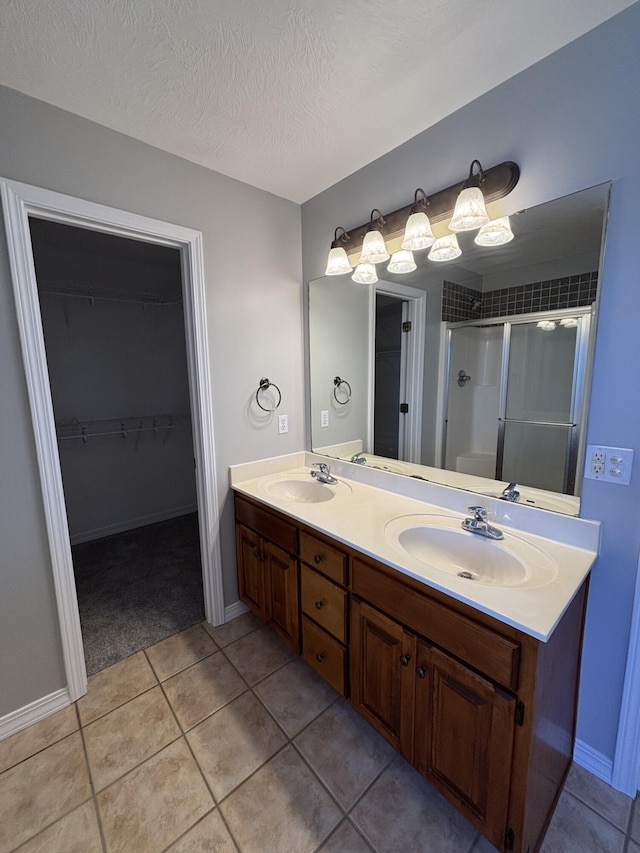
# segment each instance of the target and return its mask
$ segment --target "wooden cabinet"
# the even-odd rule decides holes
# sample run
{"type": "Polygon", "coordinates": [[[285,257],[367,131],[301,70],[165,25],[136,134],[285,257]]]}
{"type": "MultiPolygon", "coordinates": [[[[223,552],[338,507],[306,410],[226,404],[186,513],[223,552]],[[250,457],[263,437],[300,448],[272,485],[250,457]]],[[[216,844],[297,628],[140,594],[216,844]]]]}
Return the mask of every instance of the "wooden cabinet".
{"type": "Polygon", "coordinates": [[[338,692],[501,851],[535,853],[540,845],[572,759],[586,584],[578,591],[547,643],[542,642],[322,534],[236,494],[238,577],[242,600],[305,658],[338,692]]]}

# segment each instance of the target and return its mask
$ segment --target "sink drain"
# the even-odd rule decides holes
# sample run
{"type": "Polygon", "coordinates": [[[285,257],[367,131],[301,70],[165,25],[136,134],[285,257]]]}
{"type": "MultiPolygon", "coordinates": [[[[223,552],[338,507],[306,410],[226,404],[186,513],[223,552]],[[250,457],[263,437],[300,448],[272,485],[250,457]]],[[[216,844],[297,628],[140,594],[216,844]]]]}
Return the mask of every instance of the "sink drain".
{"type": "Polygon", "coordinates": [[[464,579],[468,579],[472,580],[474,579],[474,575],[470,572],[466,571],[462,571],[457,573],[457,576],[464,579]]]}

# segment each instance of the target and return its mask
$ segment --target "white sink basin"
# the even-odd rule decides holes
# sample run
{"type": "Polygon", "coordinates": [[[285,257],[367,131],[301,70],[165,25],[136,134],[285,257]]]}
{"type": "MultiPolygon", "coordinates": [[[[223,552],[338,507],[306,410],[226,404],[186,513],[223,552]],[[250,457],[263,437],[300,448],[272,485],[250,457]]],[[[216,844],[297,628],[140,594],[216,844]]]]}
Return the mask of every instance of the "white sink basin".
{"type": "Polygon", "coordinates": [[[264,490],[272,497],[286,502],[309,503],[320,503],[332,500],[340,490],[351,491],[349,485],[339,482],[335,484],[324,484],[307,474],[287,474],[267,480],[263,485],[264,490]]]}
{"type": "Polygon", "coordinates": [[[557,566],[554,560],[541,549],[523,537],[507,532],[502,540],[494,540],[463,530],[459,517],[424,514],[398,517],[388,522],[385,528],[385,538],[396,550],[430,568],[456,576],[465,582],[513,588],[535,588],[549,583],[557,576],[557,566]]]}

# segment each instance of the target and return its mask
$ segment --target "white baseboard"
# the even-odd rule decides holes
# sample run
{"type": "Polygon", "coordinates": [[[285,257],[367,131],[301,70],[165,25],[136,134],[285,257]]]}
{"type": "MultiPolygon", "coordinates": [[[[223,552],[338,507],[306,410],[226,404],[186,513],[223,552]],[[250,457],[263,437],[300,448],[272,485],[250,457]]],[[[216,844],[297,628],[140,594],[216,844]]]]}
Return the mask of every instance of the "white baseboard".
{"type": "Polygon", "coordinates": [[[225,607],[224,618],[225,616],[225,623],[243,614],[250,609],[242,602],[239,600],[233,604],[225,607]]]}
{"type": "Polygon", "coordinates": [[[612,784],[613,764],[612,760],[601,753],[595,750],[580,740],[576,739],[574,743],[574,761],[600,779],[610,785],[612,784]]]}
{"type": "Polygon", "coordinates": [[[164,511],[141,517],[70,535],[70,541],[72,545],[94,540],[129,530],[197,512],[198,508],[197,504],[192,504],[187,506],[175,507],[164,511]]]}
{"type": "Polygon", "coordinates": [[[55,692],[39,699],[0,718],[0,741],[1,741],[37,722],[70,705],[71,701],[68,689],[63,688],[55,692]]]}

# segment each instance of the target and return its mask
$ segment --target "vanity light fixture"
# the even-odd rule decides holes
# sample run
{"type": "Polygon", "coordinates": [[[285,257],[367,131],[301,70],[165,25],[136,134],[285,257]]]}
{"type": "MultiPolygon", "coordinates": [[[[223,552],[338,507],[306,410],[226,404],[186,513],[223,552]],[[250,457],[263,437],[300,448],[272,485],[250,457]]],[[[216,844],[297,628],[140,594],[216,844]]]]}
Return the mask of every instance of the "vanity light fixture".
{"type": "Polygon", "coordinates": [[[402,249],[411,251],[429,248],[435,241],[430,222],[426,210],[429,200],[423,189],[417,188],[414,194],[414,204],[412,205],[410,214],[406,224],[404,238],[401,245],[402,249]],[[418,193],[422,193],[422,198],[418,199],[418,193]]]}
{"type": "Polygon", "coordinates": [[[385,225],[386,221],[381,212],[377,209],[373,209],[371,213],[370,222],[363,240],[361,256],[359,262],[361,264],[375,264],[388,260],[390,256],[386,248],[384,240],[379,226],[385,225]]]}
{"type": "Polygon", "coordinates": [[[537,327],[547,331],[551,331],[555,330],[556,326],[556,322],[549,320],[542,320],[537,323],[537,327]]]}
{"type": "Polygon", "coordinates": [[[353,268],[349,261],[343,244],[349,239],[349,234],[343,227],[337,227],[334,233],[334,240],[331,245],[325,275],[339,275],[351,272],[353,268]],[[343,231],[341,235],[337,235],[339,231],[343,231]]]}
{"type": "Polygon", "coordinates": [[[566,328],[574,328],[578,326],[578,318],[564,318],[560,320],[560,325],[566,328]]]}
{"type": "Polygon", "coordinates": [[[451,231],[463,231],[474,230],[488,224],[490,219],[486,211],[485,202],[481,187],[484,180],[484,172],[479,160],[473,160],[470,167],[469,175],[456,201],[453,216],[448,226],[451,231]],[[476,164],[479,172],[474,176],[473,171],[476,164]]]}
{"type": "Polygon", "coordinates": [[[413,253],[408,250],[401,250],[392,254],[391,260],[387,268],[388,272],[399,274],[405,274],[414,271],[417,267],[413,257],[413,253]]]}
{"type": "Polygon", "coordinates": [[[362,263],[357,265],[354,273],[351,278],[358,283],[367,284],[372,284],[378,281],[378,278],[375,265],[367,263],[362,263]]]}
{"type": "Polygon", "coordinates": [[[432,261],[441,262],[452,260],[460,256],[462,253],[458,243],[456,234],[448,234],[436,239],[428,255],[428,259],[432,261]]]}
{"type": "Polygon", "coordinates": [[[487,224],[481,227],[473,242],[481,246],[493,246],[505,244],[513,240],[514,236],[511,229],[508,215],[491,221],[487,224]]]}

